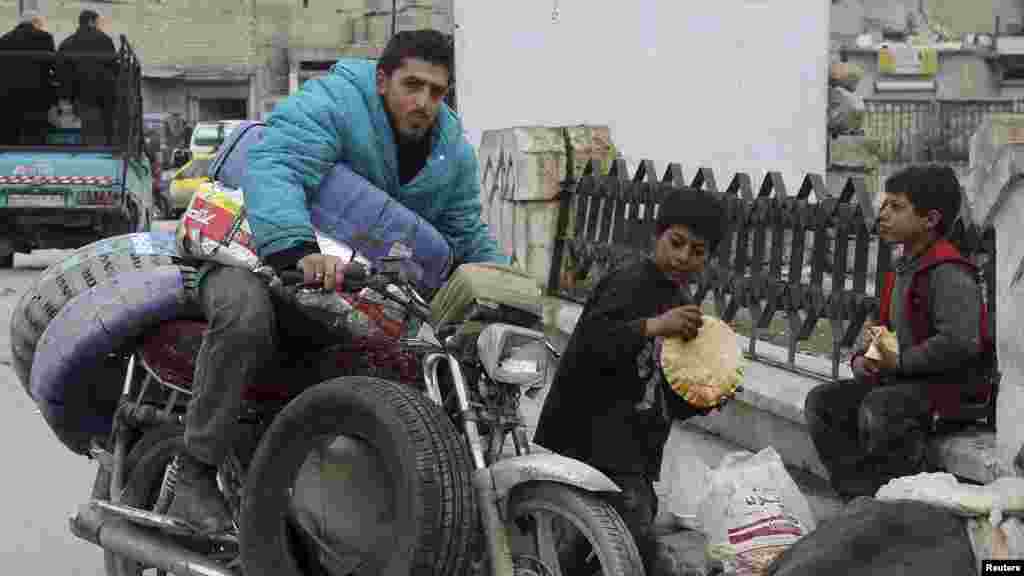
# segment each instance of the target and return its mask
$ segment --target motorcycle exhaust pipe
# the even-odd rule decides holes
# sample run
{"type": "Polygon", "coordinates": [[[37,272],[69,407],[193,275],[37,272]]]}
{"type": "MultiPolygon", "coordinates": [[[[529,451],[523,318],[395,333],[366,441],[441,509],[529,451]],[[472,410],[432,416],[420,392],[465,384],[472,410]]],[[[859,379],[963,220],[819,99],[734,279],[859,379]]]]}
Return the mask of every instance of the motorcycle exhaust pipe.
{"type": "Polygon", "coordinates": [[[70,530],[77,537],[92,543],[104,549],[148,566],[179,576],[238,576],[232,571],[225,567],[183,547],[174,540],[153,530],[144,529],[92,505],[87,504],[80,507],[78,514],[69,520],[70,530]]]}

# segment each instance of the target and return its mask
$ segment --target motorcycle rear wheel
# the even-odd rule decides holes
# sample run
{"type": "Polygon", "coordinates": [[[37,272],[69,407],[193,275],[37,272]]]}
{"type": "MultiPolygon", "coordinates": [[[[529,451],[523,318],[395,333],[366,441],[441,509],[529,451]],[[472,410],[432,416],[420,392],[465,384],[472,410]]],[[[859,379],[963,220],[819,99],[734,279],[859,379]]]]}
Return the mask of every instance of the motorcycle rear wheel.
{"type": "MultiPolygon", "coordinates": [[[[384,527],[361,557],[367,562],[357,573],[443,575],[464,573],[471,558],[478,525],[477,505],[471,481],[473,471],[467,447],[446,415],[419,391],[407,385],[359,375],[329,380],[304,391],[281,411],[265,433],[250,466],[240,522],[242,565],[246,576],[303,576],[297,557],[282,526],[285,518],[294,517],[295,498],[301,498],[305,489],[293,487],[309,465],[308,455],[319,448],[326,449],[319,472],[321,499],[326,498],[334,512],[349,504],[340,504],[353,476],[373,476],[347,460],[333,460],[325,439],[337,437],[354,440],[349,444],[369,446],[364,453],[377,456],[357,465],[380,465],[392,482],[393,501],[378,506],[389,515],[371,528],[384,527]],[[332,487],[341,498],[330,499],[332,487]]],[[[351,544],[328,526],[334,523],[325,510],[321,537],[311,534],[308,539],[351,544]]],[[[343,552],[332,550],[326,554],[338,560],[343,552]]],[[[374,509],[374,503],[361,509],[374,509]]],[[[334,453],[346,457],[343,450],[334,453]]]]}
{"type": "MultiPolygon", "coordinates": [[[[125,483],[120,503],[151,511],[159,494],[165,471],[175,456],[184,449],[184,428],[179,426],[161,426],[147,430],[132,447],[125,459],[125,483]]],[[[104,550],[104,563],[107,576],[139,576],[143,569],[136,562],[104,550]]]]}

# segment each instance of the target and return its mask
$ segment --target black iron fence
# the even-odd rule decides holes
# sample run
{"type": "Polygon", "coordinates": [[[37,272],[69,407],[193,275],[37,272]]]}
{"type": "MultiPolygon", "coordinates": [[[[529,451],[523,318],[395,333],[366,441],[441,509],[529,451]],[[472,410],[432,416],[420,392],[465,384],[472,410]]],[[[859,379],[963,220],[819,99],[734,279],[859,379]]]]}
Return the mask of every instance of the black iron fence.
{"type": "Polygon", "coordinates": [[[866,99],[863,129],[866,135],[879,141],[881,158],[885,162],[902,163],[925,162],[964,163],[969,162],[970,138],[986,118],[994,114],[1024,112],[1024,100],[1018,99],[895,100],[891,99],[866,99]]]}
{"type": "MultiPolygon", "coordinates": [[[[819,321],[829,321],[832,335],[832,377],[836,379],[843,354],[854,344],[867,317],[876,315],[885,272],[890,270],[891,246],[877,238],[875,206],[860,178],[849,178],[838,197],[831,195],[820,175],[808,174],[794,194],[787,189],[779,173],[771,171],[757,189],[749,175],[738,172],[724,190],[719,190],[712,170],[699,169],[688,186],[720,194],[726,206],[728,230],[701,278],[690,288],[696,301],[703,302],[711,295],[720,318],[732,322],[740,309],[747,309],[752,324],[748,356],[770,363],[778,363],[757,355],[759,336],[777,316],[785,319],[788,360],[780,365],[795,372],[809,372],[795,363],[798,344],[810,337],[819,321]]],[[[671,164],[659,180],[650,161],[643,162],[631,177],[623,161],[615,161],[606,175],[598,174],[592,161],[577,180],[572,173],[573,160],[569,159],[570,172],[562,187],[548,293],[583,303],[595,283],[606,272],[628,258],[652,250],[656,209],[664,198],[688,185],[678,164],[671,164]]],[[[994,309],[995,245],[993,229],[982,230],[958,221],[950,237],[981,269],[985,298],[994,309]]],[[[829,375],[814,373],[819,379],[829,375]]]]}

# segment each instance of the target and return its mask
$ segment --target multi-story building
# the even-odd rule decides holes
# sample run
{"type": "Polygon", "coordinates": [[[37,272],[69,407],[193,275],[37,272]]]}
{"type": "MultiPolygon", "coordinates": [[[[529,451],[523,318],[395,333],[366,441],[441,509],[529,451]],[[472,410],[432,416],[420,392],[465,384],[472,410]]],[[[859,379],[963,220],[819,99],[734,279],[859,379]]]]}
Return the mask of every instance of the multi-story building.
{"type": "Polygon", "coordinates": [[[276,103],[307,79],[327,70],[341,56],[376,57],[396,26],[398,30],[432,26],[447,31],[450,27],[450,0],[83,0],[74,3],[55,0],[0,0],[0,29],[6,31],[16,24],[18,15],[25,10],[38,10],[48,17],[49,28],[58,44],[75,31],[79,12],[89,8],[110,19],[109,31],[117,43],[123,34],[139,56],[143,67],[143,96],[145,112],[176,112],[193,122],[212,119],[262,118],[276,103]]]}
{"type": "Polygon", "coordinates": [[[445,31],[452,30],[451,0],[255,0],[256,27],[259,40],[257,59],[263,68],[257,71],[258,97],[262,103],[258,114],[266,114],[275,103],[299,88],[303,82],[326,72],[335,61],[343,57],[377,58],[394,30],[405,30],[430,27],[445,31]]]}
{"type": "Polygon", "coordinates": [[[974,0],[970,2],[943,2],[939,0],[841,0],[833,3],[831,25],[833,48],[866,72],[856,91],[865,101],[864,132],[877,148],[879,179],[910,162],[936,161],[954,165],[964,177],[968,172],[970,137],[988,114],[1024,111],[1024,8],[1018,0],[974,0]],[[911,35],[908,39],[896,40],[902,33],[911,35]]]}

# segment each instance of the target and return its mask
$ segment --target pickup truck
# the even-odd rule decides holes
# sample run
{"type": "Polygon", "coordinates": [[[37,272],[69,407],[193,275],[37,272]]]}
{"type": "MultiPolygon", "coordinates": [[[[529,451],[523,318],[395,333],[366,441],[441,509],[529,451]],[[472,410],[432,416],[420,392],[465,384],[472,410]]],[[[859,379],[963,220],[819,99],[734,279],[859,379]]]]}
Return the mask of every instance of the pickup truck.
{"type": "MultiPolygon", "coordinates": [[[[63,120],[56,127],[52,120],[46,146],[0,146],[0,268],[11,268],[15,252],[52,248],[63,249],[76,248],[109,236],[148,230],[153,216],[152,168],[144,148],[141,84],[141,66],[126,37],[120,36],[121,45],[111,65],[116,68],[116,100],[113,141],[110,146],[85,146],[80,143],[80,123],[71,112],[70,102],[63,102],[55,116],[63,120]]],[[[30,58],[64,64],[80,58],[113,58],[108,55],[55,55],[50,52],[0,52],[0,69],[6,58],[30,58]]]]}

